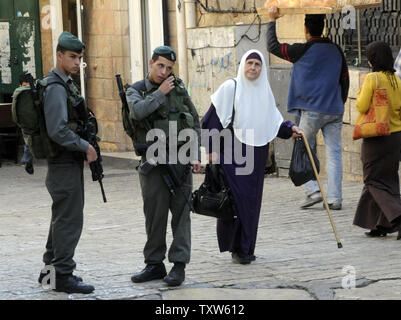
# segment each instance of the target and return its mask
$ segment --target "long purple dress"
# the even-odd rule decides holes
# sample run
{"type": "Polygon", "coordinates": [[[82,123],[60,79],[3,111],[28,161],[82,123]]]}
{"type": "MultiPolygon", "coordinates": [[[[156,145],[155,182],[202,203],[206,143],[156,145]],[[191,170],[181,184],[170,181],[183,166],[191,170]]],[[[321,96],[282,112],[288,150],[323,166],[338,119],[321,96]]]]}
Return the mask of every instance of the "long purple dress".
{"type": "MultiPolygon", "coordinates": [[[[234,151],[232,147],[221,145],[220,150],[220,162],[224,171],[227,182],[232,192],[236,205],[238,218],[231,221],[217,219],[217,233],[219,248],[221,252],[228,251],[238,253],[241,255],[250,256],[254,255],[263,192],[265,167],[268,155],[269,148],[269,144],[261,147],[255,147],[243,144],[237,140],[237,144],[242,145],[243,156],[248,148],[254,148],[254,169],[252,173],[248,175],[236,175],[236,169],[246,165],[239,165],[235,162],[234,151]],[[232,163],[224,163],[224,159],[228,152],[232,154],[232,163]]],[[[210,108],[202,120],[202,129],[212,130],[216,129],[220,132],[223,128],[217,115],[214,105],[212,104],[210,108]]],[[[281,125],[278,135],[279,138],[287,139],[291,137],[293,132],[291,128],[293,124],[290,120],[281,125]]],[[[204,146],[211,149],[211,137],[208,141],[203,141],[204,146]],[[209,146],[204,145],[209,142],[209,146]]],[[[232,140],[237,139],[233,133],[232,140]]],[[[234,140],[231,145],[234,146],[234,140]]]]}

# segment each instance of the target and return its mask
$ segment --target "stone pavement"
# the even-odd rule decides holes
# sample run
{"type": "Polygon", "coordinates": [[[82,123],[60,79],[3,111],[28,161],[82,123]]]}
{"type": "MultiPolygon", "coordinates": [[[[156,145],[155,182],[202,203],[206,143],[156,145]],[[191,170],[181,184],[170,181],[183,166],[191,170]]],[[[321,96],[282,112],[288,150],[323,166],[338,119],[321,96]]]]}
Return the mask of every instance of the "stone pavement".
{"type": "MultiPolygon", "coordinates": [[[[270,177],[266,178],[256,252],[257,259],[253,264],[244,266],[232,263],[230,253],[219,253],[216,239],[214,218],[192,215],[192,261],[186,268],[187,277],[183,286],[173,289],[166,287],[161,280],[138,285],[131,282],[130,277],[144,267],[142,251],[145,240],[144,220],[138,175],[133,168],[136,162],[104,157],[105,174],[104,185],[108,200],[105,205],[102,201],[99,185],[91,181],[90,171],[86,167],[85,174],[86,201],[84,229],[75,257],[77,264],[76,274],[82,276],[85,282],[95,285],[96,291],[90,295],[71,295],[45,290],[36,281],[43,265],[41,260],[49,226],[51,201],[44,184],[47,169],[43,163],[36,164],[34,176],[27,175],[22,166],[4,162],[0,173],[0,299],[7,300],[127,299],[151,300],[216,300],[300,299],[304,300],[325,299],[401,299],[401,241],[396,241],[396,233],[380,239],[371,239],[366,237],[363,230],[352,225],[354,212],[362,187],[360,183],[344,183],[344,210],[331,212],[344,249],[338,249],[327,214],[320,204],[308,210],[299,210],[298,205],[304,196],[302,188],[295,188],[289,179],[270,177]],[[352,289],[342,288],[353,285],[354,278],[356,287],[352,289]]],[[[204,175],[197,175],[194,180],[195,187],[200,185],[204,175]]],[[[168,244],[173,239],[169,227],[168,244]]],[[[167,261],[167,269],[172,267],[167,261]]]]}

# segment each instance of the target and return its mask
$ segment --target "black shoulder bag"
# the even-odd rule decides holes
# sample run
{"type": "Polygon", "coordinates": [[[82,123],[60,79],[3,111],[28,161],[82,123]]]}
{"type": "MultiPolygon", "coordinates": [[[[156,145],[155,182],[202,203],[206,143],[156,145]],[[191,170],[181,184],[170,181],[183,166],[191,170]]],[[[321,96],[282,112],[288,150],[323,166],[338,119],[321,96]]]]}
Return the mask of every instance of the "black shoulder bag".
{"type": "MultiPolygon", "coordinates": [[[[193,192],[192,197],[192,205],[194,213],[217,218],[224,220],[231,220],[236,218],[236,209],[234,200],[230,189],[226,181],[223,170],[220,164],[207,164],[205,170],[205,178],[199,189],[193,192]]],[[[232,129],[235,115],[234,102],[233,104],[233,111],[230,124],[229,124],[228,128],[232,129]]],[[[234,100],[235,103],[235,96],[237,83],[235,79],[233,79],[235,83],[234,100]]]]}

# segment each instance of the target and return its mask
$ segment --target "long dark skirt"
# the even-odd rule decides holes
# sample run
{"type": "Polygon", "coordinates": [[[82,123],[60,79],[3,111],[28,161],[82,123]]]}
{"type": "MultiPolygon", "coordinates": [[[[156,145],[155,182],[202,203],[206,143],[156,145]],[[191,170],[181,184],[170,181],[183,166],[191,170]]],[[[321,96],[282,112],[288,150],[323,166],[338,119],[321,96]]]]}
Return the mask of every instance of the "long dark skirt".
{"type": "Polygon", "coordinates": [[[389,136],[364,139],[361,152],[361,159],[363,164],[364,186],[354,219],[354,225],[367,229],[374,230],[378,230],[390,233],[398,231],[398,227],[401,219],[401,205],[399,175],[398,175],[401,146],[401,132],[397,132],[389,136]]]}
{"type": "MultiPolygon", "coordinates": [[[[219,151],[220,155],[220,161],[228,184],[232,192],[237,210],[238,218],[231,221],[217,220],[217,235],[220,252],[228,251],[235,252],[244,255],[253,255],[255,250],[262,199],[264,182],[264,171],[267,160],[269,148],[269,144],[263,146],[257,147],[246,145],[240,142],[232,134],[231,139],[231,144],[226,145],[224,142],[219,151]],[[239,174],[238,170],[245,167],[249,167],[249,163],[245,164],[236,163],[235,148],[231,147],[235,145],[240,145],[242,156],[253,154],[252,164],[254,169],[250,174],[244,175],[239,174]],[[227,156],[231,156],[228,159],[232,161],[227,161],[227,156]]],[[[202,129],[216,129],[220,133],[223,129],[214,106],[212,105],[202,120],[202,129]]],[[[287,139],[292,136],[292,122],[288,121],[282,124],[278,134],[280,138],[287,139]]],[[[212,149],[210,140],[205,140],[202,145],[208,146],[209,153],[212,149]]]]}
{"type": "Polygon", "coordinates": [[[217,234],[220,252],[228,251],[240,253],[244,255],[253,255],[255,250],[262,198],[263,194],[264,178],[264,171],[269,149],[269,145],[261,147],[254,147],[254,171],[249,175],[237,175],[236,171],[240,166],[233,164],[223,164],[222,167],[236,203],[238,218],[232,221],[222,220],[218,219],[217,224],[217,234]]]}

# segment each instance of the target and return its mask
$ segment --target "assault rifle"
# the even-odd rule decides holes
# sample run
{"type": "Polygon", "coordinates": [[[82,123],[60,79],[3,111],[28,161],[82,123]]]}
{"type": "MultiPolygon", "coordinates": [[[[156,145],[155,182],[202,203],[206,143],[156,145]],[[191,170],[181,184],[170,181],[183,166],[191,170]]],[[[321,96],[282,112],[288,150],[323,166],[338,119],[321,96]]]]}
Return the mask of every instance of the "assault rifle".
{"type": "Polygon", "coordinates": [[[88,141],[94,148],[97,154],[97,160],[89,164],[91,170],[92,176],[92,181],[98,181],[100,186],[104,203],[108,202],[107,201],[102,181],[104,177],[103,172],[102,162],[102,158],[99,145],[98,144],[96,133],[97,130],[93,121],[97,121],[91,112],[87,124],[87,135],[88,141]]]}
{"type": "MultiPolygon", "coordinates": [[[[92,181],[98,181],[100,186],[103,199],[104,203],[108,202],[107,201],[102,181],[104,177],[102,163],[102,158],[99,145],[98,144],[98,139],[96,135],[97,133],[97,122],[95,117],[91,110],[88,109],[87,114],[84,118],[85,119],[84,124],[82,131],[80,135],[84,140],[88,141],[89,144],[93,146],[97,154],[97,160],[89,164],[92,175],[92,181]]],[[[83,99],[79,102],[81,109],[84,103],[83,99]]]]}

